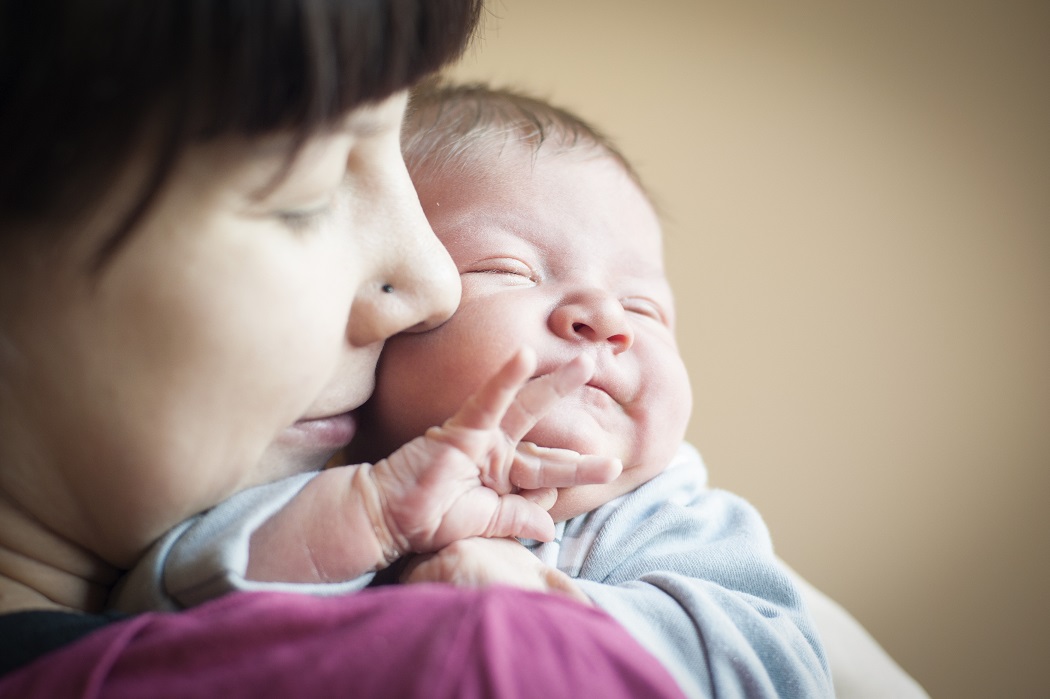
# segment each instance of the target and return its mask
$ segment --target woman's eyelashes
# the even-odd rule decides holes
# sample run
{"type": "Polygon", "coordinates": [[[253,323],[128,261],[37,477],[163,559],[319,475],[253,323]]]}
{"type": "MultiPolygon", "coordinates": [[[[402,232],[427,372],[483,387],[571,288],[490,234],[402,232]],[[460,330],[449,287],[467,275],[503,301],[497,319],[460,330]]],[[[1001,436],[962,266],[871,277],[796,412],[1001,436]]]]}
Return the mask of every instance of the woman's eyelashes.
{"type": "Polygon", "coordinates": [[[308,208],[279,211],[274,214],[275,218],[284,226],[293,232],[308,232],[318,226],[332,210],[332,201],[327,201],[320,205],[308,208]]]}

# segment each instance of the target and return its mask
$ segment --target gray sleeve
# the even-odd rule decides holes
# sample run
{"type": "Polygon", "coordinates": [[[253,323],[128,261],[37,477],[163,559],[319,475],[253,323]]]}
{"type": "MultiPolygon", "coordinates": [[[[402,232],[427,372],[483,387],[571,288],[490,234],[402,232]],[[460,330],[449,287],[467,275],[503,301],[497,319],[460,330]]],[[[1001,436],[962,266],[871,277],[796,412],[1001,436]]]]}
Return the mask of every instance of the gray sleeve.
{"type": "Polygon", "coordinates": [[[375,575],[370,573],[346,582],[314,584],[251,581],[246,576],[251,536],[264,522],[288,503],[317,473],[308,473],[242,491],[208,511],[180,524],[159,540],[123,579],[110,600],[111,608],[130,613],[152,610],[174,610],[197,605],[232,591],[262,591],[291,592],[323,596],[339,595],[357,591],[368,585],[375,575]]]}
{"type": "Polygon", "coordinates": [[[768,532],[757,511],[743,500],[727,492],[705,488],[690,480],[689,469],[672,469],[612,504],[613,508],[588,521],[589,514],[567,523],[565,534],[571,559],[574,539],[588,542],[565,567],[594,602],[614,617],[666,666],[689,697],[832,697],[833,693],[826,657],[799,592],[774,555],[768,532]]]}

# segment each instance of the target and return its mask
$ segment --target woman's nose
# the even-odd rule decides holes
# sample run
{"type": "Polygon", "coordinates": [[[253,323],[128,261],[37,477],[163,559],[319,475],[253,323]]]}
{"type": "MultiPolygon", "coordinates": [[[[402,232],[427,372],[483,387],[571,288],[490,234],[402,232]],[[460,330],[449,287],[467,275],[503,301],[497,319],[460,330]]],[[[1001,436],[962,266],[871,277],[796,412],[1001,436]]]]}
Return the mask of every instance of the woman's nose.
{"type": "Polygon", "coordinates": [[[391,277],[388,287],[382,289],[384,294],[395,296],[408,307],[408,317],[403,320],[404,326],[398,331],[421,332],[435,328],[449,319],[459,305],[461,294],[461,283],[457,268],[445,247],[435,235],[421,210],[412,237],[406,244],[395,273],[391,277]]]}
{"type": "Polygon", "coordinates": [[[461,289],[458,271],[447,251],[437,238],[426,219],[406,173],[403,182],[407,187],[386,211],[390,214],[386,225],[379,228],[376,242],[381,262],[367,281],[363,282],[356,294],[352,305],[348,333],[350,342],[359,347],[384,340],[400,332],[421,332],[438,326],[450,317],[459,304],[461,289]]]}
{"type": "Polygon", "coordinates": [[[560,304],[552,311],[549,321],[552,331],[560,337],[574,342],[607,343],[611,346],[614,354],[619,354],[629,349],[633,345],[634,335],[628,321],[626,312],[618,299],[600,290],[592,290],[573,295],[560,304]]]}

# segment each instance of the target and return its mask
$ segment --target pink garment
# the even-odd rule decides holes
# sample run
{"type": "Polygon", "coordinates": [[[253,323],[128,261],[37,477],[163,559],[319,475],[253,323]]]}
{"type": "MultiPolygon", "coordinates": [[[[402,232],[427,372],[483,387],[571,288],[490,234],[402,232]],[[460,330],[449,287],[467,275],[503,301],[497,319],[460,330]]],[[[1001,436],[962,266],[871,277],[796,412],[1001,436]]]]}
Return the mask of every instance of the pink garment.
{"type": "Polygon", "coordinates": [[[26,699],[81,697],[85,699],[215,697],[227,699],[270,697],[388,697],[425,699],[496,697],[682,697],[667,672],[610,617],[600,611],[559,597],[499,587],[476,590],[437,585],[380,587],[344,597],[325,598],[273,593],[236,593],[184,612],[143,614],[103,628],[0,679],[0,697],[26,699]]]}

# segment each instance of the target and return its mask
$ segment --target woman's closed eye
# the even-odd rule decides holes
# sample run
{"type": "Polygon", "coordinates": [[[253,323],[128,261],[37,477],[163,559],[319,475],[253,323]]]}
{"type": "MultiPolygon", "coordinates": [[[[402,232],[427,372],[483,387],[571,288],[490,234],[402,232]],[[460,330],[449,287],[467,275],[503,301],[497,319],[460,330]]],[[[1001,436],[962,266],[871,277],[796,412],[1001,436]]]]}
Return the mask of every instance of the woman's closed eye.
{"type": "Polygon", "coordinates": [[[322,204],[301,209],[294,209],[275,212],[274,217],[283,225],[293,232],[307,232],[318,226],[332,210],[333,206],[331,201],[327,201],[322,204]]]}

